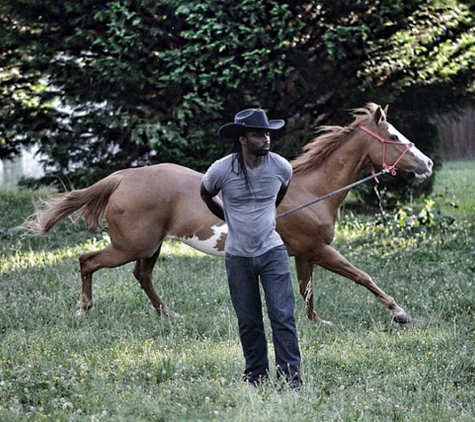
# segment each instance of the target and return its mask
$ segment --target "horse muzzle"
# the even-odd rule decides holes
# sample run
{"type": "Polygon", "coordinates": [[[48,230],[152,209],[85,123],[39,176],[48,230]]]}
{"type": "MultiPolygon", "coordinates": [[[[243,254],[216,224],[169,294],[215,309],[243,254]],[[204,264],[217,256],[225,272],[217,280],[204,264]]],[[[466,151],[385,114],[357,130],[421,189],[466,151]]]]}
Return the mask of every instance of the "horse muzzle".
{"type": "Polygon", "coordinates": [[[414,169],[414,173],[417,180],[421,182],[427,179],[432,175],[433,169],[433,161],[430,159],[428,159],[424,166],[422,164],[414,169]]]}

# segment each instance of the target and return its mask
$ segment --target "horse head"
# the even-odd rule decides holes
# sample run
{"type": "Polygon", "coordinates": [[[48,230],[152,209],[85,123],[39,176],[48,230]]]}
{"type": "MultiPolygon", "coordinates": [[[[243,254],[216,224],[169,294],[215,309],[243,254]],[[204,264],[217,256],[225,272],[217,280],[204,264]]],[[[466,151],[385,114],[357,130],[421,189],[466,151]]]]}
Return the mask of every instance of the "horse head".
{"type": "Polygon", "coordinates": [[[359,109],[355,110],[357,116],[359,116],[357,128],[365,133],[370,144],[368,154],[373,164],[380,165],[395,175],[396,170],[401,170],[414,173],[416,177],[423,180],[429,177],[432,173],[433,162],[391,124],[386,120],[388,105],[383,109],[378,105],[371,103],[364,109],[359,109]],[[362,116],[366,116],[366,122],[362,121],[362,116]],[[366,110],[366,113],[361,114],[361,110],[366,110]]]}

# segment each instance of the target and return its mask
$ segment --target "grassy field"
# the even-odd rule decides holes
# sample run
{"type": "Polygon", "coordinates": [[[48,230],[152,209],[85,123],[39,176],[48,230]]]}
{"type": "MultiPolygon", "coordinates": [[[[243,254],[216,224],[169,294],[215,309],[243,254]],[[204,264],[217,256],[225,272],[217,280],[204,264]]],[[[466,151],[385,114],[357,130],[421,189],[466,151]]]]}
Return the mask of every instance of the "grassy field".
{"type": "Polygon", "coordinates": [[[343,213],[335,244],[344,255],[366,272],[414,318],[410,324],[401,327],[390,321],[389,314],[367,290],[322,269],[315,269],[316,307],[322,318],[333,321],[333,326],[314,325],[306,320],[303,301],[297,296],[297,315],[305,384],[301,392],[279,391],[270,385],[254,389],[239,382],[243,363],[234,314],[230,305],[222,259],[205,256],[174,242],[167,245],[155,269],[155,286],[170,307],[185,317],[177,320],[158,316],[132,275],[132,264],[96,273],[94,286],[95,306],[84,319],[74,316],[80,291],[77,256],[82,252],[100,248],[107,240],[105,235],[90,233],[66,220],[45,238],[22,239],[14,228],[32,211],[30,192],[0,191],[0,421],[426,421],[475,421],[475,288],[475,163],[450,163],[438,173],[435,190],[428,200],[401,209],[397,214],[364,217],[343,213]]]}

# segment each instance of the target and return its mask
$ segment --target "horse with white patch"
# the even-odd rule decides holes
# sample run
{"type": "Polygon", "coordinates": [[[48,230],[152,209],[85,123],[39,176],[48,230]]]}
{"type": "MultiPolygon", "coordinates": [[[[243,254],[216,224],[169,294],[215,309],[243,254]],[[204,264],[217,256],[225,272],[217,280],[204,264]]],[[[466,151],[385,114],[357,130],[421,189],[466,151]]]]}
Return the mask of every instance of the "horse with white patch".
{"type": "MultiPolygon", "coordinates": [[[[85,189],[75,190],[39,204],[36,213],[22,225],[35,234],[46,234],[59,222],[74,212],[83,219],[89,229],[100,227],[105,216],[111,242],[106,248],[79,256],[82,285],[79,315],[93,306],[92,289],[92,276],[98,269],[116,267],[135,261],[133,273],[159,314],[174,315],[154,289],[152,274],[163,242],[168,239],[178,239],[207,254],[222,255],[227,231],[226,224],[211,213],[199,196],[202,173],[174,164],[159,164],[146,167],[126,169],[114,173],[85,189]]],[[[350,264],[332,245],[338,210],[349,192],[345,189],[326,199],[300,209],[296,213],[291,211],[315,198],[340,189],[355,181],[360,171],[373,165],[380,165],[394,173],[395,169],[412,172],[422,180],[431,175],[433,162],[386,121],[386,110],[370,102],[366,107],[354,110],[354,121],[346,127],[328,126],[320,129],[320,135],[304,147],[302,155],[291,162],[294,174],[287,193],[277,212],[285,217],[277,219],[277,230],[283,239],[290,255],[295,259],[300,292],[306,303],[309,320],[324,322],[314,310],[312,287],[312,268],[317,265],[348,278],[370,290],[391,313],[391,318],[398,323],[406,323],[411,319],[394,299],[379,288],[368,274],[350,264]]]]}

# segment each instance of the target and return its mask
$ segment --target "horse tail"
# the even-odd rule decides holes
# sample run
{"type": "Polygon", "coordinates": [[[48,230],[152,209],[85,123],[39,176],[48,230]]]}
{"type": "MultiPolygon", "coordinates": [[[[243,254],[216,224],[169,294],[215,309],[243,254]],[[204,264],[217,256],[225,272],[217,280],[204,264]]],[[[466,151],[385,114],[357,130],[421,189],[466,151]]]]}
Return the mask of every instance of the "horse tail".
{"type": "Polygon", "coordinates": [[[87,229],[101,228],[105,212],[108,202],[110,196],[118,187],[125,176],[126,169],[114,173],[87,188],[78,190],[73,190],[67,193],[59,195],[53,198],[34,202],[35,209],[35,213],[26,220],[20,227],[31,235],[40,235],[48,233],[53,227],[67,217],[76,212],[76,217],[72,219],[75,224],[81,217],[84,221],[87,229]]]}

